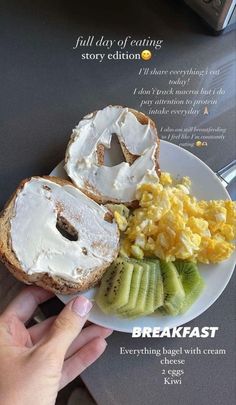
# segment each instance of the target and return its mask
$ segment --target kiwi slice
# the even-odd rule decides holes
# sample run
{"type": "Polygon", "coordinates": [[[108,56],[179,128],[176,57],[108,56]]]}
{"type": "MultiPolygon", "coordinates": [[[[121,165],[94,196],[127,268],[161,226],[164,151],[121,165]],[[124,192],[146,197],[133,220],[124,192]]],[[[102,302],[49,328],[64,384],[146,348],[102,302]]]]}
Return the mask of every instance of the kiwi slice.
{"type": "Polygon", "coordinates": [[[97,294],[95,298],[98,305],[103,312],[108,314],[115,312],[116,309],[122,306],[127,304],[129,297],[130,287],[134,265],[132,263],[128,263],[124,262],[121,258],[117,258],[109,268],[103,277],[97,294]]]}
{"type": "Polygon", "coordinates": [[[185,298],[185,292],[178,272],[175,266],[172,262],[166,262],[161,259],[161,271],[163,279],[164,291],[164,309],[168,315],[176,315],[178,314],[183,303],[185,298]]]}
{"type": "Polygon", "coordinates": [[[150,271],[149,278],[149,283],[148,288],[145,305],[144,312],[142,315],[148,315],[154,312],[155,308],[156,285],[157,279],[157,275],[155,267],[155,264],[151,262],[147,263],[149,266],[149,273],[150,271]]]}
{"type": "Polygon", "coordinates": [[[118,314],[122,315],[123,313],[125,316],[125,313],[130,311],[134,309],[137,301],[139,289],[141,281],[143,271],[143,267],[140,265],[136,263],[134,266],[131,283],[130,287],[130,291],[128,303],[120,308],[118,310],[118,314]]]}
{"type": "Polygon", "coordinates": [[[114,312],[120,308],[128,303],[130,292],[131,283],[134,266],[134,264],[130,263],[120,260],[115,274],[112,280],[112,285],[109,291],[108,295],[109,311],[114,312]]]}
{"type": "Polygon", "coordinates": [[[134,318],[135,317],[142,316],[145,312],[145,308],[146,300],[149,284],[150,269],[148,264],[144,263],[142,263],[143,271],[137,298],[136,304],[134,309],[126,312],[122,314],[123,316],[128,317],[134,318]]]}
{"type": "Polygon", "coordinates": [[[202,291],[204,287],[204,281],[200,273],[196,264],[192,262],[178,260],[174,262],[174,263],[180,276],[181,281],[185,292],[185,298],[182,304],[180,309],[180,313],[186,312],[199,296],[202,291]]]}
{"type": "Polygon", "coordinates": [[[155,295],[154,310],[155,310],[160,307],[164,304],[164,290],[162,276],[161,271],[160,264],[159,260],[150,258],[150,259],[144,261],[147,263],[152,263],[155,265],[156,277],[155,285],[156,291],[155,295]]]}
{"type": "Polygon", "coordinates": [[[100,309],[105,313],[109,313],[109,308],[108,297],[109,291],[112,285],[113,278],[116,273],[118,265],[119,264],[115,261],[108,269],[104,275],[101,281],[101,283],[97,293],[95,297],[95,300],[100,309]]]}
{"type": "Polygon", "coordinates": [[[132,303],[132,307],[129,307],[129,303],[124,307],[120,308],[119,312],[121,316],[134,318],[135,317],[148,315],[152,313],[159,307],[163,305],[164,299],[164,293],[163,284],[159,261],[156,259],[150,260],[148,259],[144,260],[130,259],[126,259],[130,262],[143,267],[143,273],[146,269],[150,274],[143,274],[143,278],[140,283],[140,287],[137,292],[137,283],[135,292],[130,293],[130,299],[132,303]],[[148,278],[148,286],[146,284],[148,278]]]}

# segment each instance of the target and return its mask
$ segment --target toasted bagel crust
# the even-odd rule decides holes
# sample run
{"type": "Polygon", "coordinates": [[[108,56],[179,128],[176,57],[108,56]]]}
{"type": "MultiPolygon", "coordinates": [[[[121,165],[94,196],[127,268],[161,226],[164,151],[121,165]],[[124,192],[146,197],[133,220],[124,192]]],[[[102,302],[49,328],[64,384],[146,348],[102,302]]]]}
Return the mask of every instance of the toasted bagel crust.
{"type": "MultiPolygon", "coordinates": [[[[90,184],[85,183],[85,187],[81,187],[74,183],[72,178],[73,183],[84,193],[89,197],[95,201],[100,204],[104,204],[111,203],[117,204],[122,203],[127,206],[133,208],[137,206],[137,201],[125,202],[119,200],[114,198],[110,199],[100,193],[96,190],[92,188],[90,184]]],[[[144,125],[150,124],[156,135],[156,143],[157,145],[155,157],[155,162],[156,174],[160,175],[159,159],[160,147],[160,141],[155,123],[147,116],[143,113],[131,108],[128,108],[128,111],[133,113],[139,122],[144,125]]],[[[119,142],[126,161],[131,165],[132,165],[139,156],[130,153],[123,142],[119,142]]],[[[97,148],[97,158],[99,165],[104,165],[104,158],[105,148],[103,145],[99,144],[97,148]]],[[[76,135],[72,134],[67,147],[65,157],[65,162],[69,161],[68,160],[69,150],[71,145],[74,141],[75,136],[76,135]]],[[[94,117],[97,112],[97,110],[90,114],[94,117]]],[[[124,107],[117,105],[112,106],[113,107],[124,107]]]]}
{"type": "MultiPolygon", "coordinates": [[[[56,294],[70,294],[86,290],[95,286],[102,277],[108,265],[101,267],[95,271],[91,272],[90,277],[83,279],[78,282],[74,282],[67,280],[60,276],[53,276],[47,273],[36,273],[32,275],[27,274],[22,268],[21,265],[12,249],[11,242],[11,226],[10,222],[13,215],[16,198],[24,186],[32,178],[27,178],[20,183],[14,194],[10,197],[0,215],[0,259],[14,276],[19,280],[27,284],[34,284],[52,292],[56,294]]],[[[56,183],[62,186],[67,185],[74,187],[70,181],[52,176],[34,176],[34,178],[45,179],[56,183]]],[[[118,249],[114,254],[114,260],[118,253],[118,249]]]]}

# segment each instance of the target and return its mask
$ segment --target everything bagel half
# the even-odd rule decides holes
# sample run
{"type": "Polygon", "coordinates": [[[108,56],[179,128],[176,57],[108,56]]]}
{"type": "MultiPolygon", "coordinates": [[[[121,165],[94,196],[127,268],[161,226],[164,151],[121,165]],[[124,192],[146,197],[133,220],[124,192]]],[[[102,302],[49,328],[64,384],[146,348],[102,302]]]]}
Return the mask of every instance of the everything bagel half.
{"type": "Polygon", "coordinates": [[[21,182],[16,191],[0,214],[0,258],[16,278],[28,284],[35,284],[53,292],[67,294],[85,290],[95,285],[101,278],[106,269],[117,256],[119,245],[119,232],[110,212],[104,207],[99,205],[85,195],[68,181],[54,177],[46,176],[42,177],[32,177],[21,182]]]}
{"type": "Polygon", "coordinates": [[[135,194],[137,185],[143,182],[157,181],[159,167],[158,163],[159,151],[159,140],[156,127],[153,121],[142,113],[132,109],[119,106],[108,106],[108,107],[85,116],[73,131],[71,138],[66,151],[65,162],[65,169],[68,175],[76,186],[85,193],[99,203],[123,203],[131,207],[135,200],[135,194]],[[124,161],[111,167],[105,165],[104,160],[104,156],[105,150],[110,150],[112,135],[116,135],[120,144],[124,157],[124,161]]]}

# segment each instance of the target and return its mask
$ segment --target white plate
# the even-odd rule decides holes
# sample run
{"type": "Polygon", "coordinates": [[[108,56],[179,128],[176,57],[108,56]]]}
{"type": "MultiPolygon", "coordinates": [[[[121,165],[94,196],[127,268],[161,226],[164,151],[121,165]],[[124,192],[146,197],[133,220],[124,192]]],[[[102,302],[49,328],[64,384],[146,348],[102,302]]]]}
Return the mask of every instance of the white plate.
{"type": "MultiPolygon", "coordinates": [[[[177,316],[162,316],[152,315],[132,320],[123,319],[113,316],[103,314],[95,304],[89,316],[91,322],[123,332],[131,332],[134,326],[146,327],[145,326],[153,327],[157,326],[161,328],[167,327],[171,328],[179,326],[192,320],[201,314],[211,306],[222,293],[231,278],[234,268],[236,256],[236,251],[228,260],[215,265],[198,265],[204,279],[206,286],[203,292],[199,298],[185,314],[177,316]]],[[[163,171],[167,171],[176,177],[180,177],[188,175],[192,181],[192,193],[199,199],[203,199],[207,200],[214,199],[230,199],[229,195],[215,174],[208,166],[195,156],[189,152],[175,145],[165,141],[161,141],[160,166],[163,171]]],[[[67,178],[66,174],[63,168],[63,162],[61,162],[50,174],[60,177],[67,178]]],[[[92,299],[94,296],[96,289],[92,289],[83,294],[92,299]]],[[[65,303],[72,298],[70,296],[58,295],[59,299],[65,303]]]]}

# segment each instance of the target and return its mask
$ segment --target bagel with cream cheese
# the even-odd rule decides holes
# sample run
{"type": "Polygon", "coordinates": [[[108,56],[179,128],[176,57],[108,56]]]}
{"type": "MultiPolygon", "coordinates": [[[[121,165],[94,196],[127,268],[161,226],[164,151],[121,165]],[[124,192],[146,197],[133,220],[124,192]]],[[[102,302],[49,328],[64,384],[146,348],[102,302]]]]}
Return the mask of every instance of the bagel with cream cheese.
{"type": "Polygon", "coordinates": [[[159,154],[159,140],[156,127],[153,121],[142,113],[132,109],[119,106],[109,106],[101,110],[97,111],[85,116],[74,129],[66,151],[65,162],[65,169],[69,177],[77,187],[94,200],[99,203],[121,203],[131,206],[134,204],[137,185],[143,182],[157,181],[159,168],[158,162],[159,154]],[[113,133],[117,136],[119,142],[124,156],[124,162],[111,167],[105,166],[104,161],[104,154],[105,150],[110,148],[113,133]]]}
{"type": "Polygon", "coordinates": [[[119,247],[119,231],[110,211],[89,198],[70,182],[66,180],[48,176],[42,177],[32,177],[21,182],[16,191],[0,214],[0,258],[15,277],[28,284],[35,284],[53,292],[67,294],[85,290],[95,285],[101,278],[106,269],[117,256],[119,247]]]}

